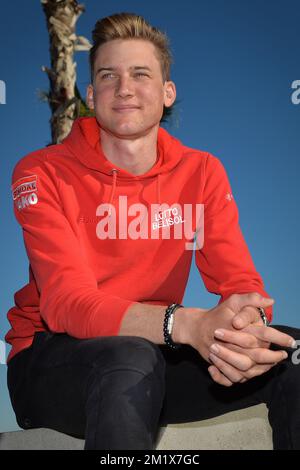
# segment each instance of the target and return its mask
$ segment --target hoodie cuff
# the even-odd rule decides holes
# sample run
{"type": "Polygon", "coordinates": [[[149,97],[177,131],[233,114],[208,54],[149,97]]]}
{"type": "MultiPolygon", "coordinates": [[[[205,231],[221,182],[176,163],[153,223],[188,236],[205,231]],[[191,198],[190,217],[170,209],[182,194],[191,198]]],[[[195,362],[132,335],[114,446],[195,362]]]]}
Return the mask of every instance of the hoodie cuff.
{"type": "Polygon", "coordinates": [[[93,332],[92,336],[116,336],[118,335],[123,318],[126,314],[130,306],[139,302],[120,298],[116,296],[107,296],[107,298],[101,302],[97,315],[92,321],[92,325],[93,332]]]}

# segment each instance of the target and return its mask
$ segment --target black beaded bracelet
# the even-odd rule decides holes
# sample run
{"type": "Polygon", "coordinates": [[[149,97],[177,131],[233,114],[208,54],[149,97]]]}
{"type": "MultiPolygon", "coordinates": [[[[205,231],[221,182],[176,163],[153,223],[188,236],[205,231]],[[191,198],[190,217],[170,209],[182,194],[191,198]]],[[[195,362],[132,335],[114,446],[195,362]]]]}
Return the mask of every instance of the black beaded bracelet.
{"type": "Polygon", "coordinates": [[[175,303],[173,303],[167,307],[165,315],[163,328],[164,340],[167,346],[168,346],[173,349],[179,349],[181,345],[173,342],[172,338],[171,337],[170,324],[170,320],[172,316],[178,308],[183,307],[185,307],[183,305],[175,303]]]}

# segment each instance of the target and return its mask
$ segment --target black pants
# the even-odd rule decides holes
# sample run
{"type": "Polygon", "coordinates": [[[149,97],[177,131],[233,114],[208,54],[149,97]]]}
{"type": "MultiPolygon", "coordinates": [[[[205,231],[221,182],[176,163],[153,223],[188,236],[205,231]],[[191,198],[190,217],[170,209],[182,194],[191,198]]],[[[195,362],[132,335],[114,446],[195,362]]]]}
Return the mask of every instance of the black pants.
{"type": "MultiPolygon", "coordinates": [[[[14,356],[8,364],[8,386],[11,400],[19,426],[24,429],[46,427],[85,439],[85,449],[113,450],[118,449],[154,449],[159,429],[162,425],[202,420],[261,403],[267,403],[269,420],[272,429],[274,449],[300,449],[300,367],[292,359],[293,349],[287,349],[289,357],[264,374],[241,384],[225,387],[214,382],[207,371],[208,365],[194,348],[184,344],[180,350],[172,350],[164,345],[157,345],[143,338],[130,336],[99,337],[95,339],[79,340],[66,335],[42,332],[35,334],[33,345],[14,356]]],[[[300,339],[300,330],[284,326],[275,326],[296,339],[300,339]]],[[[272,344],[272,349],[280,349],[272,344]]]]}

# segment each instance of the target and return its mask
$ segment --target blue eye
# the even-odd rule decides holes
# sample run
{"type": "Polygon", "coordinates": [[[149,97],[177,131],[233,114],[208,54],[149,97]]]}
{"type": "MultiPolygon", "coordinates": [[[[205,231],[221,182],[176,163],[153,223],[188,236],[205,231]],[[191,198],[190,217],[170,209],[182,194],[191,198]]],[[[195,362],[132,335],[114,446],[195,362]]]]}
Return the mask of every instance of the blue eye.
{"type": "Polygon", "coordinates": [[[101,77],[101,79],[112,78],[113,78],[116,76],[112,73],[106,73],[108,74],[103,74],[101,77]]]}

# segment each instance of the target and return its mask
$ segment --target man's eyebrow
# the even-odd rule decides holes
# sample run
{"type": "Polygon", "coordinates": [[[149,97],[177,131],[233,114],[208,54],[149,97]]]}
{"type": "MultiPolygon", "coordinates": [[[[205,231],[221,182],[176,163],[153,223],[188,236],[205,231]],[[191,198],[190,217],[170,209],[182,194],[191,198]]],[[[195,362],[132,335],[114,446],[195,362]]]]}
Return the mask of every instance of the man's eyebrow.
{"type": "Polygon", "coordinates": [[[106,71],[115,70],[115,68],[111,67],[101,67],[103,68],[99,68],[96,73],[98,73],[102,71],[106,71]]]}
{"type": "Polygon", "coordinates": [[[133,66],[135,67],[130,67],[133,68],[135,70],[145,69],[146,70],[151,71],[150,67],[146,66],[133,66]]]}
{"type": "MultiPolygon", "coordinates": [[[[98,69],[96,73],[97,74],[103,71],[114,71],[117,69],[114,67],[102,67],[98,69]]],[[[146,70],[151,71],[150,67],[146,66],[142,65],[144,66],[134,66],[130,67],[130,69],[139,70],[146,70]]]]}

